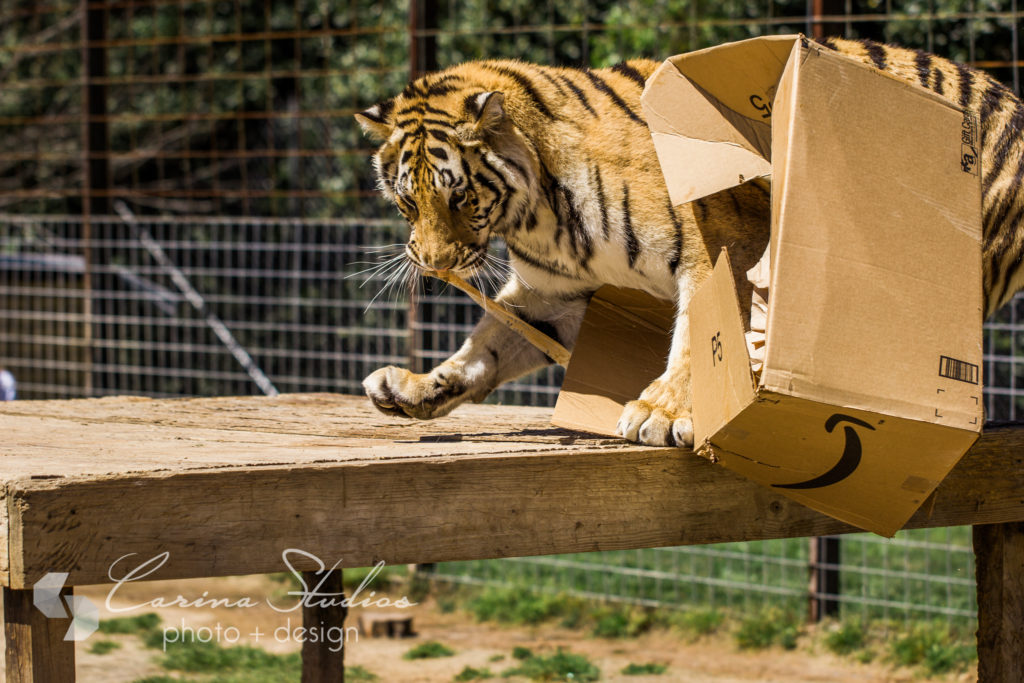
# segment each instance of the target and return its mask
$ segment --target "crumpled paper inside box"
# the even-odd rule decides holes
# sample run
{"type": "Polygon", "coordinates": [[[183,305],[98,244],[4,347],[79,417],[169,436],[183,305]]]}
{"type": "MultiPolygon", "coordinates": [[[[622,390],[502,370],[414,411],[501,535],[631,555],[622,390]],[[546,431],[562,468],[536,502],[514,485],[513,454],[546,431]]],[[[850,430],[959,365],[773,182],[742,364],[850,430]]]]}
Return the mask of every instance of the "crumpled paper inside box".
{"type": "Polygon", "coordinates": [[[766,328],[768,305],[770,273],[770,250],[766,247],[764,254],[755,266],[748,270],[746,274],[747,279],[753,286],[750,314],[750,330],[745,333],[747,348],[755,381],[759,380],[764,361],[766,340],[766,328]]]}

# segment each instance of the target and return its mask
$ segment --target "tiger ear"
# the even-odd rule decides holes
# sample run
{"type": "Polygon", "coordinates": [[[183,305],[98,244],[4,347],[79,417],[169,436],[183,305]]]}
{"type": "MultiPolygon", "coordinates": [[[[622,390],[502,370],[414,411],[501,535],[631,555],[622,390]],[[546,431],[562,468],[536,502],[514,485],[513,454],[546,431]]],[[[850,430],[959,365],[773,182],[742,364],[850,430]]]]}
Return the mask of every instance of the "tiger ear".
{"type": "Polygon", "coordinates": [[[495,130],[505,120],[504,101],[503,93],[496,91],[490,91],[471,96],[466,106],[476,117],[474,126],[477,133],[495,130]]]}
{"type": "Polygon", "coordinates": [[[354,115],[357,121],[369,138],[381,141],[387,140],[394,127],[386,121],[393,107],[393,102],[389,100],[373,106],[361,112],[354,115]]]}

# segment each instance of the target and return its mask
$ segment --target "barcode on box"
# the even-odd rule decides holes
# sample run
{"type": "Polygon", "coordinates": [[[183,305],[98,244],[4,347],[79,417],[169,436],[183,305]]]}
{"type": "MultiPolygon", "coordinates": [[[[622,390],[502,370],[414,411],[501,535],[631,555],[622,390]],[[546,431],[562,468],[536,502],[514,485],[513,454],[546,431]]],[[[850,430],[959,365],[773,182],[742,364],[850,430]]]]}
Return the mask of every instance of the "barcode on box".
{"type": "Polygon", "coordinates": [[[977,365],[945,356],[940,356],[939,376],[972,384],[979,384],[979,366],[977,365]]]}

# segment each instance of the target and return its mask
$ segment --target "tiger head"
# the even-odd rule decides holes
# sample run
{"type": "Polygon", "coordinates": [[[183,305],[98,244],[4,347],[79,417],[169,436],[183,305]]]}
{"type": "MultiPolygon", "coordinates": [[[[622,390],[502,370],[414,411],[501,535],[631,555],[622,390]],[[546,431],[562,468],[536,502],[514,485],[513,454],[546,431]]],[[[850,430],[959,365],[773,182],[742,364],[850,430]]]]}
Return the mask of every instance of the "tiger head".
{"type": "Polygon", "coordinates": [[[539,166],[535,152],[506,112],[504,93],[467,85],[463,78],[450,74],[413,81],[401,95],[354,115],[369,137],[384,142],[373,158],[381,192],[395,203],[412,228],[405,252],[408,259],[421,269],[473,274],[485,261],[489,239],[522,221],[528,213],[539,166]]]}

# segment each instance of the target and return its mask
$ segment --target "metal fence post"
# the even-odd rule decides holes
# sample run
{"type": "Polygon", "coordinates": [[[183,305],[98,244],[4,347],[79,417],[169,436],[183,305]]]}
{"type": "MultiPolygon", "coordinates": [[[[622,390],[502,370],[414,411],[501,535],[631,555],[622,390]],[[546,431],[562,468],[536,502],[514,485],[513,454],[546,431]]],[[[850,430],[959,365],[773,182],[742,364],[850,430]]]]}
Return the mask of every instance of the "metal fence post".
{"type": "Polygon", "coordinates": [[[840,592],[840,576],[839,565],[841,557],[841,542],[839,537],[831,536],[811,537],[808,562],[810,572],[808,618],[811,623],[821,622],[824,618],[838,618],[840,610],[839,596],[840,592]]]}

